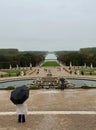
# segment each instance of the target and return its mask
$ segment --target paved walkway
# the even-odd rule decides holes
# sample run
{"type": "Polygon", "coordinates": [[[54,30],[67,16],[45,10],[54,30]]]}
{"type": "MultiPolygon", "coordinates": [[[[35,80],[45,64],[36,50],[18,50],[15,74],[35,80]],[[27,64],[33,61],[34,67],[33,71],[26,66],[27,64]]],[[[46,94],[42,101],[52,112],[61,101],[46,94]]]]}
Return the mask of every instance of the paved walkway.
{"type": "Polygon", "coordinates": [[[0,130],[96,130],[96,89],[87,90],[79,89],[73,90],[75,89],[67,89],[63,91],[53,90],[31,90],[30,93],[29,99],[27,100],[28,110],[28,114],[26,117],[26,123],[18,123],[17,120],[18,118],[15,111],[16,111],[16,107],[10,100],[10,95],[11,91],[0,91],[0,130]]]}

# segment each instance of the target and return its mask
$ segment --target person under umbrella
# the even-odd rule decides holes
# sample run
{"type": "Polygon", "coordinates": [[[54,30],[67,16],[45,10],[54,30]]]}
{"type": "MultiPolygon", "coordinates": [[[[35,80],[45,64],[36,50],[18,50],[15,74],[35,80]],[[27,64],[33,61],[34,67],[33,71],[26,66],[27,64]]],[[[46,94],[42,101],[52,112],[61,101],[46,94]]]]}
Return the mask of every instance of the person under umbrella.
{"type": "Polygon", "coordinates": [[[61,84],[61,90],[64,90],[66,86],[65,80],[66,79],[62,77],[60,78],[61,84]]]}
{"type": "Polygon", "coordinates": [[[11,93],[10,99],[16,106],[16,111],[18,115],[18,123],[23,122],[25,122],[25,114],[27,114],[27,104],[25,102],[29,96],[29,88],[24,85],[19,87],[18,87],[14,89],[11,93]]]}
{"type": "Polygon", "coordinates": [[[25,114],[26,116],[28,109],[27,111],[27,106],[26,102],[25,102],[21,104],[17,104],[16,107],[16,111],[18,115],[18,123],[22,123],[20,122],[24,123],[26,120],[25,119],[25,114]]]}

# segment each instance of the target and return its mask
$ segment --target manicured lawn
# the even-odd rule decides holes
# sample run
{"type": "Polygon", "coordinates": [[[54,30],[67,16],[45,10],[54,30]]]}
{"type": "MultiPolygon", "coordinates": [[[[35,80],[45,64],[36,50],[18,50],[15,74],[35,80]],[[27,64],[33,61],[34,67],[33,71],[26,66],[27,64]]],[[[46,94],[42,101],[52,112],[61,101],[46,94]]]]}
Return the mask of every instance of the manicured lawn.
{"type": "Polygon", "coordinates": [[[5,74],[1,74],[0,76],[3,77],[18,76],[19,76],[21,72],[21,70],[4,70],[2,71],[7,73],[5,74]]]}
{"type": "Polygon", "coordinates": [[[87,69],[78,69],[79,71],[84,73],[84,75],[96,75],[96,69],[92,69],[88,68],[89,69],[85,68],[87,69]]]}
{"type": "Polygon", "coordinates": [[[45,67],[49,67],[54,66],[54,67],[59,66],[61,65],[55,61],[47,61],[41,66],[45,67]]]}
{"type": "Polygon", "coordinates": [[[21,71],[19,70],[3,70],[4,72],[11,73],[17,73],[21,71]]]}

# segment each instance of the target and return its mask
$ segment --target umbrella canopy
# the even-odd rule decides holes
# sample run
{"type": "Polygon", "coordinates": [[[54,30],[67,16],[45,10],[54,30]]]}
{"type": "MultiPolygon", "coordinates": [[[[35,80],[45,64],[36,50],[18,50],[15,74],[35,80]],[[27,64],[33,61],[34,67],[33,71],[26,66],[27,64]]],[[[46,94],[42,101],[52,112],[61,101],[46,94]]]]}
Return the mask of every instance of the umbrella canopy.
{"type": "Polygon", "coordinates": [[[60,80],[63,84],[65,82],[65,78],[61,77],[60,80]]]}
{"type": "Polygon", "coordinates": [[[10,100],[15,104],[20,104],[24,103],[24,102],[29,96],[29,88],[24,85],[19,87],[18,87],[14,89],[11,93],[10,100]]]}

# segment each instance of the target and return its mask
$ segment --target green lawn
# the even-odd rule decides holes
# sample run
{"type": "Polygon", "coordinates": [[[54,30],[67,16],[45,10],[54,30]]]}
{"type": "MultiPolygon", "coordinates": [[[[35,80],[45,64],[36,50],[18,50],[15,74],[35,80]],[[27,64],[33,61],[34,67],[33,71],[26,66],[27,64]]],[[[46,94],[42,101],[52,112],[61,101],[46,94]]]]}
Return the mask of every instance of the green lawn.
{"type": "Polygon", "coordinates": [[[88,68],[89,69],[78,69],[81,73],[83,70],[84,75],[96,75],[96,69],[92,69],[88,68]]]}
{"type": "Polygon", "coordinates": [[[21,70],[4,70],[2,71],[7,73],[5,74],[1,74],[0,77],[8,77],[15,76],[19,76],[21,72],[21,70]]]}
{"type": "Polygon", "coordinates": [[[3,70],[4,72],[11,73],[17,73],[21,71],[19,70],[3,70]]]}
{"type": "Polygon", "coordinates": [[[55,61],[47,61],[41,66],[44,67],[52,67],[50,66],[56,67],[61,65],[55,61]]]}

